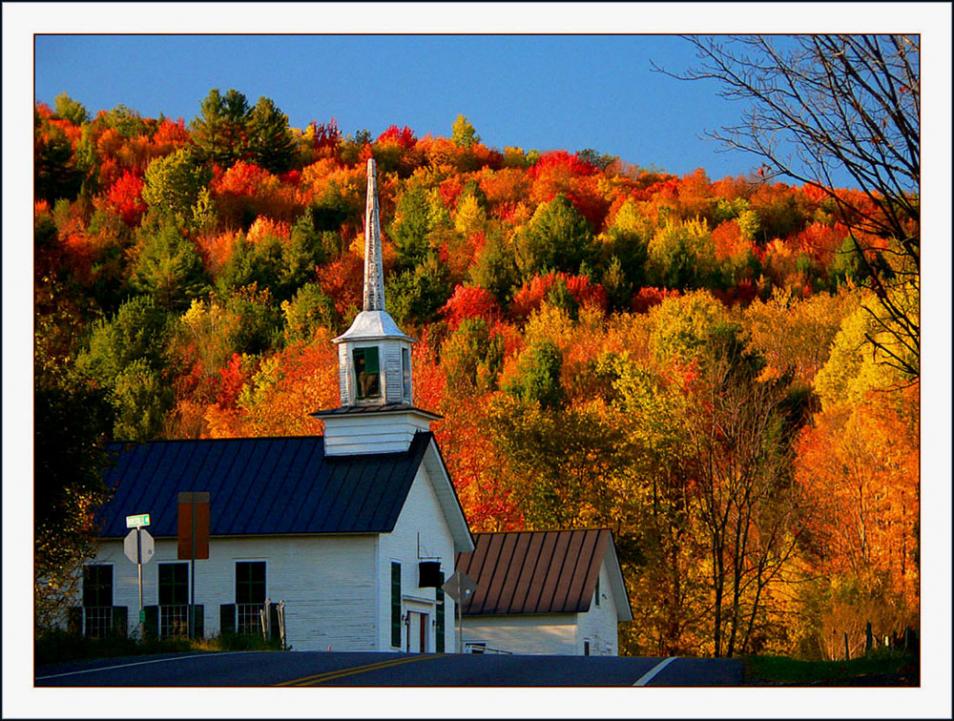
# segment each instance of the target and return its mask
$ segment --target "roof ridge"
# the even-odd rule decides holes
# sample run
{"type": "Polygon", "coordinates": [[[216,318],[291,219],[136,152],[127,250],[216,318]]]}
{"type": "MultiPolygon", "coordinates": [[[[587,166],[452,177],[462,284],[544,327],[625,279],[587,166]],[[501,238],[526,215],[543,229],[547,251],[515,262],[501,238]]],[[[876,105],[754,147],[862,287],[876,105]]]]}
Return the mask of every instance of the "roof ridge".
{"type": "Polygon", "coordinates": [[[612,533],[612,529],[608,527],[596,527],[594,528],[575,528],[553,529],[536,529],[538,530],[525,529],[509,531],[473,531],[471,535],[487,535],[525,534],[540,533],[584,533],[596,531],[600,532],[605,531],[612,533]]]}
{"type": "Polygon", "coordinates": [[[160,438],[141,441],[136,441],[125,439],[116,439],[108,442],[106,446],[117,445],[135,445],[140,446],[149,444],[168,443],[195,442],[213,442],[271,440],[286,440],[290,439],[309,440],[325,439],[323,435],[313,434],[309,435],[279,435],[257,436],[230,437],[224,438],[160,438]]]}

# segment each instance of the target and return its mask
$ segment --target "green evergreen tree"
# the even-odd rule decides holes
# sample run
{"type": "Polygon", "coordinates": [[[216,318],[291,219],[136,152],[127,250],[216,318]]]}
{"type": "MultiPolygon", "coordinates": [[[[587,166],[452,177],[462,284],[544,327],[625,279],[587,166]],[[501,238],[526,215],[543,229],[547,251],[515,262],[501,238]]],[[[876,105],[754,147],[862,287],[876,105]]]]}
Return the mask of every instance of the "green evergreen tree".
{"type": "Polygon", "coordinates": [[[562,364],[562,352],[552,341],[539,341],[524,351],[518,359],[518,376],[503,388],[511,395],[529,403],[537,402],[543,409],[558,409],[562,404],[565,397],[560,381],[560,375],[562,364]]]}
{"type": "Polygon", "coordinates": [[[164,308],[181,310],[188,307],[192,299],[204,294],[208,289],[208,279],[201,260],[193,243],[184,237],[178,225],[166,222],[144,228],[140,232],[141,237],[139,254],[132,267],[131,284],[133,288],[154,298],[156,303],[164,308]]]}
{"type": "Polygon", "coordinates": [[[388,309],[398,323],[408,322],[418,325],[434,321],[437,317],[439,309],[446,303],[453,290],[449,272],[445,264],[440,263],[436,256],[430,255],[423,263],[413,268],[392,276],[386,283],[386,294],[388,309]]]}
{"type": "Polygon", "coordinates": [[[550,271],[563,271],[575,274],[579,272],[582,264],[591,261],[594,255],[593,238],[588,222],[564,196],[559,195],[551,201],[538,206],[528,226],[515,236],[515,246],[517,253],[517,264],[525,278],[550,271]]]}
{"type": "Polygon", "coordinates": [[[398,268],[403,269],[411,269],[423,262],[429,251],[428,236],[432,228],[430,216],[430,206],[427,191],[419,185],[406,190],[398,197],[395,213],[395,218],[390,227],[390,233],[398,252],[398,268]]]}
{"type": "Polygon", "coordinates": [[[283,323],[281,310],[275,303],[268,288],[259,289],[258,284],[253,283],[228,296],[225,306],[225,311],[239,320],[231,343],[237,352],[253,355],[268,352],[280,345],[282,335],[283,323]]]}
{"type": "Polygon", "coordinates": [[[279,286],[272,290],[278,299],[289,299],[301,286],[314,279],[317,266],[329,260],[337,249],[338,237],[336,233],[316,230],[310,215],[306,213],[293,226],[288,242],[282,245],[282,267],[279,280],[279,286]]]}
{"type": "Polygon", "coordinates": [[[36,198],[45,200],[52,204],[59,199],[75,199],[83,183],[83,175],[76,165],[71,144],[62,129],[47,124],[42,133],[38,127],[34,137],[34,189],[36,198]]]}
{"type": "Polygon", "coordinates": [[[487,235],[485,247],[469,270],[470,279],[473,283],[490,291],[503,306],[509,302],[513,288],[517,281],[518,271],[512,252],[496,232],[487,235]]]}
{"type": "Polygon", "coordinates": [[[262,96],[249,114],[246,128],[248,153],[252,161],[273,173],[283,173],[293,166],[296,155],[296,144],[289,128],[288,117],[277,108],[271,99],[262,96]]]}
{"type": "Polygon", "coordinates": [[[151,368],[163,368],[165,363],[165,350],[170,332],[169,315],[165,309],[157,305],[151,296],[137,296],[123,303],[111,319],[98,321],[93,327],[88,347],[78,355],[75,366],[82,376],[95,380],[100,387],[111,387],[124,368],[136,360],[144,360],[151,368]]]}
{"type": "Polygon", "coordinates": [[[281,279],[283,271],[283,245],[280,239],[268,235],[253,243],[249,242],[241,235],[234,245],[228,261],[222,269],[217,280],[217,288],[224,297],[240,288],[254,283],[260,288],[281,289],[281,279]]]}
{"type": "Polygon", "coordinates": [[[111,396],[115,419],[113,430],[113,438],[120,440],[141,442],[153,439],[160,435],[167,411],[172,407],[173,393],[171,388],[163,379],[158,371],[153,368],[143,359],[137,359],[125,367],[116,379],[111,396]]]}
{"type": "Polygon", "coordinates": [[[246,96],[231,88],[223,97],[217,88],[213,88],[200,105],[200,115],[193,119],[190,124],[193,140],[198,149],[201,159],[218,164],[223,167],[229,167],[237,160],[243,157],[247,150],[247,127],[250,115],[246,96]]]}

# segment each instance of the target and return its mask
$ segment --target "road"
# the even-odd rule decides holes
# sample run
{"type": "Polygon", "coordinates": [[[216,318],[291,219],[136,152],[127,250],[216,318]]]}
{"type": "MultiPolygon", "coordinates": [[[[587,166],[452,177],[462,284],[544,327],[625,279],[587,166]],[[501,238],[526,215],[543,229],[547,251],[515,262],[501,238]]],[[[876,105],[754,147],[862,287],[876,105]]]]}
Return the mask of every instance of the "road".
{"type": "Polygon", "coordinates": [[[164,655],[101,659],[63,663],[36,669],[35,684],[43,687],[186,686],[218,687],[239,686],[452,686],[532,687],[683,686],[730,686],[743,684],[741,661],[725,659],[539,656],[372,653],[290,652],[227,652],[164,655]]]}

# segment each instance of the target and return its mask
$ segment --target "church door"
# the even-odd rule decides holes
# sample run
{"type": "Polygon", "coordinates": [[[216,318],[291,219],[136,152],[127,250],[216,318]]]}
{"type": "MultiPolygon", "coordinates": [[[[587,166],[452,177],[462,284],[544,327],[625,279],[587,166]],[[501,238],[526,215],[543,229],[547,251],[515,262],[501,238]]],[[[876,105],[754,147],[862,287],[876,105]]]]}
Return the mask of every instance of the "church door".
{"type": "Polygon", "coordinates": [[[428,614],[416,612],[409,612],[408,652],[417,653],[427,652],[428,648],[428,638],[429,616],[428,614]]]}

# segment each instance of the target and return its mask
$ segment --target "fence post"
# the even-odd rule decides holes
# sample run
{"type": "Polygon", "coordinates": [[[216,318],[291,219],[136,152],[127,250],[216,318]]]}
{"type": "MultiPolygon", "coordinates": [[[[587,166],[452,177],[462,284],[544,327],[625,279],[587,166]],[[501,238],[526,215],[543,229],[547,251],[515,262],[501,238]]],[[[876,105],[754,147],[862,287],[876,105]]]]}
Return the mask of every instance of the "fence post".
{"type": "Polygon", "coordinates": [[[270,608],[271,604],[270,599],[267,598],[261,611],[260,610],[260,615],[264,640],[266,643],[270,640],[271,634],[271,625],[270,608]]]}
{"type": "Polygon", "coordinates": [[[850,661],[850,654],[848,634],[846,630],[844,633],[845,659],[846,661],[850,661]]]}

